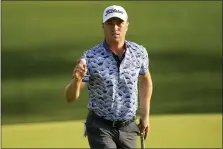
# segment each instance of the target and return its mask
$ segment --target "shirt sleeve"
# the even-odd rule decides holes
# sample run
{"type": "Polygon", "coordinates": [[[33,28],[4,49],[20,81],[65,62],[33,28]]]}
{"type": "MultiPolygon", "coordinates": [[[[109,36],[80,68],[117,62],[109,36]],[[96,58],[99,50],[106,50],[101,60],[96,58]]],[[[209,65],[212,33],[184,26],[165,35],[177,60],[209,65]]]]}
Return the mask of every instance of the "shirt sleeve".
{"type": "Polygon", "coordinates": [[[146,49],[147,48],[142,47],[142,60],[141,58],[142,61],[140,70],[139,74],[142,75],[146,74],[149,70],[149,62],[148,53],[146,49]]]}

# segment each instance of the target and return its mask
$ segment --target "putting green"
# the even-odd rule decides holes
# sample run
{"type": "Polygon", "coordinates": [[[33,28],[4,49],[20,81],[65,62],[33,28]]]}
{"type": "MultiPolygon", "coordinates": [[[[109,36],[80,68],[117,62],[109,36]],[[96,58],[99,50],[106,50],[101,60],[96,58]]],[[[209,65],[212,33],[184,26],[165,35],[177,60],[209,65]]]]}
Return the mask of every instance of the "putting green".
{"type": "MultiPolygon", "coordinates": [[[[146,147],[157,148],[187,148],[191,147],[196,148],[222,148],[222,114],[204,114],[200,115],[196,114],[192,114],[190,115],[181,115],[151,116],[151,130],[148,138],[146,141],[146,147]]],[[[5,148],[59,148],[89,148],[88,144],[87,139],[82,137],[83,131],[83,121],[68,121],[66,122],[57,122],[34,124],[25,124],[3,125],[2,128],[2,147],[5,148]]],[[[138,147],[140,146],[138,137],[138,147]]]]}

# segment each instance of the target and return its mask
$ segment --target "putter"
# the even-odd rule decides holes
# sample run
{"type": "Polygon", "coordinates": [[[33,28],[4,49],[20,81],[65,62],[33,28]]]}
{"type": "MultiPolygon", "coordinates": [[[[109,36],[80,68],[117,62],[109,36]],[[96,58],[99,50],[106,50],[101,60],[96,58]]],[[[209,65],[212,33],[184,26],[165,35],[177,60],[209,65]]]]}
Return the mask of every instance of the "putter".
{"type": "Polygon", "coordinates": [[[144,137],[143,133],[140,133],[140,139],[141,145],[141,149],[145,149],[144,137]]]}

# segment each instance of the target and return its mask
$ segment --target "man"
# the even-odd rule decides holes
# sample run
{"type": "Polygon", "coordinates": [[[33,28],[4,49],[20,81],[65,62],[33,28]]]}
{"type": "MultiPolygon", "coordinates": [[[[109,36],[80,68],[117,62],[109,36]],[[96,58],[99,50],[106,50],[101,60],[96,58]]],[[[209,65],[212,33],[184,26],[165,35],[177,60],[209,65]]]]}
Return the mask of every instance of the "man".
{"type": "Polygon", "coordinates": [[[86,128],[89,144],[92,149],[123,148],[136,148],[136,137],[140,131],[146,139],[149,128],[149,123],[150,101],[152,93],[152,81],[148,67],[149,63],[147,51],[144,47],[125,39],[126,33],[129,25],[127,13],[123,7],[114,5],[107,7],[104,11],[102,25],[105,37],[104,41],[100,44],[84,52],[82,58],[85,58],[87,63],[81,63],[81,59],[78,60],[78,63],[73,72],[73,77],[70,83],[66,86],[65,93],[66,101],[71,102],[78,99],[81,90],[87,82],[90,100],[88,105],[89,113],[86,122],[86,128]],[[137,90],[138,76],[140,80],[139,91],[140,89],[140,122],[138,126],[136,123],[136,112],[138,105],[138,88],[137,90]]]}

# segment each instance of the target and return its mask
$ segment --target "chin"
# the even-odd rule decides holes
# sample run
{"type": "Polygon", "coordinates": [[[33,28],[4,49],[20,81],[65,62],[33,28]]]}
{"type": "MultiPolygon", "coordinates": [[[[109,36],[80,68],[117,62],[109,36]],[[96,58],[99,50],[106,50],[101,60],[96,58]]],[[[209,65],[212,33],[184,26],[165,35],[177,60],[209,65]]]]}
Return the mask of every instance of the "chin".
{"type": "Polygon", "coordinates": [[[113,37],[112,40],[118,42],[121,40],[120,37],[113,37]]]}
{"type": "Polygon", "coordinates": [[[115,43],[117,43],[121,41],[121,38],[120,37],[110,36],[112,37],[108,38],[109,41],[115,43]]]}
{"type": "Polygon", "coordinates": [[[115,39],[114,38],[113,43],[119,43],[120,41],[120,39],[115,39]]]}

